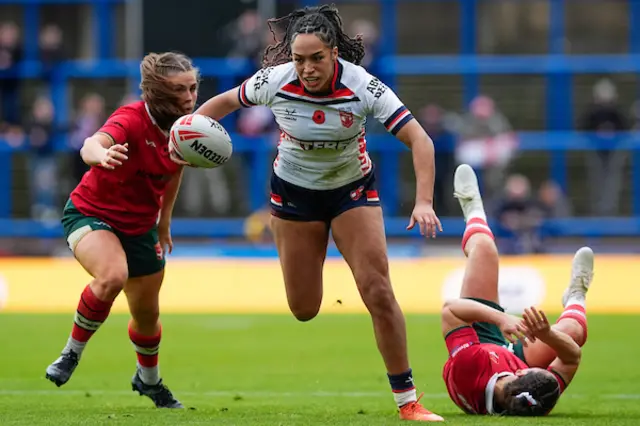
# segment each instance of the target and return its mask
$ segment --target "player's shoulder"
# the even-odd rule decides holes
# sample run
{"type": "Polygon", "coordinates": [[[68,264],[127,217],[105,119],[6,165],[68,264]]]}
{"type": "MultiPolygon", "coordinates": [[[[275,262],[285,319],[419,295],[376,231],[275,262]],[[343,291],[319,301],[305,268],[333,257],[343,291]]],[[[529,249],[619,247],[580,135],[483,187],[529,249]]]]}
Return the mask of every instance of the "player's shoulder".
{"type": "Polygon", "coordinates": [[[152,126],[152,120],[146,106],[145,101],[138,101],[118,107],[108,118],[103,129],[119,128],[126,133],[128,141],[131,143],[133,140],[141,138],[144,133],[152,126]]]}
{"type": "Polygon", "coordinates": [[[111,114],[110,118],[121,117],[125,117],[130,120],[140,120],[144,119],[145,114],[147,114],[146,105],[144,101],[138,101],[131,103],[120,106],[111,114]]]}
{"type": "Polygon", "coordinates": [[[253,77],[253,83],[256,88],[259,88],[263,86],[267,86],[270,88],[279,89],[279,88],[295,78],[295,70],[292,62],[289,62],[274,66],[264,67],[256,72],[253,77]]]}
{"type": "Polygon", "coordinates": [[[364,98],[372,100],[378,99],[389,89],[380,79],[363,67],[341,59],[340,62],[343,68],[343,72],[342,81],[355,92],[360,98],[364,98]]]}

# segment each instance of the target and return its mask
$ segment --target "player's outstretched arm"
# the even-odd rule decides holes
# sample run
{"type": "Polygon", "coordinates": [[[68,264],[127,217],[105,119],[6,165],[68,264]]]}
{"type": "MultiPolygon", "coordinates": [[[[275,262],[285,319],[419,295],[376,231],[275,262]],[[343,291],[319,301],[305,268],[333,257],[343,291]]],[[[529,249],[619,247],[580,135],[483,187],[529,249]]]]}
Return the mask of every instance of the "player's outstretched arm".
{"type": "Polygon", "coordinates": [[[413,164],[416,176],[416,195],[415,208],[409,223],[408,229],[412,229],[418,223],[422,235],[430,236],[435,238],[437,230],[443,231],[440,221],[433,210],[433,199],[435,176],[435,157],[433,141],[431,139],[416,119],[411,119],[408,123],[401,128],[395,136],[412,150],[413,164]]]}
{"type": "Polygon", "coordinates": [[[522,341],[526,346],[525,336],[533,339],[520,319],[470,299],[454,299],[445,302],[442,312],[442,328],[443,336],[447,336],[452,331],[466,325],[470,325],[475,322],[487,322],[497,325],[501,330],[504,335],[510,342],[514,343],[518,340],[522,341]]]}
{"type": "Polygon", "coordinates": [[[236,87],[213,97],[208,100],[195,111],[195,113],[211,117],[217,122],[229,114],[241,108],[242,106],[239,99],[239,93],[240,87],[236,87]]]}
{"type": "Polygon", "coordinates": [[[534,306],[525,310],[522,321],[526,328],[537,338],[547,345],[556,352],[556,357],[549,366],[549,369],[560,375],[564,382],[565,386],[569,384],[574,377],[580,363],[582,350],[578,344],[567,334],[552,328],[543,311],[539,311],[534,306]]]}
{"type": "Polygon", "coordinates": [[[86,138],[80,152],[81,157],[86,164],[90,166],[100,165],[109,170],[121,165],[123,161],[127,160],[127,153],[128,151],[127,144],[121,145],[115,143],[112,137],[104,133],[97,133],[92,136],[86,138]]]}

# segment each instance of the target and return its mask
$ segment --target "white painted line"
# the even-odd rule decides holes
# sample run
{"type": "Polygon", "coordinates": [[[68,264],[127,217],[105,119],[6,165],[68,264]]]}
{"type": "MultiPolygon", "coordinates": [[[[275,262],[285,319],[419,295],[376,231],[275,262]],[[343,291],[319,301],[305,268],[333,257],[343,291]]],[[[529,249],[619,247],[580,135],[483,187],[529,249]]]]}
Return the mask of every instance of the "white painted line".
{"type": "MultiPolygon", "coordinates": [[[[240,391],[171,391],[177,396],[231,397],[240,396],[250,398],[285,398],[294,397],[339,398],[368,398],[391,397],[391,392],[350,392],[328,391],[304,392],[240,391]]],[[[134,391],[116,390],[72,390],[66,389],[36,390],[0,389],[0,396],[28,396],[32,395],[51,396],[84,396],[88,394],[94,396],[100,395],[109,396],[132,395],[134,391]]],[[[591,395],[583,394],[574,394],[570,393],[563,396],[565,398],[584,398],[618,400],[633,400],[640,399],[640,394],[595,394],[591,395]]],[[[424,393],[423,400],[436,399],[446,399],[450,397],[445,393],[438,393],[428,394],[424,393]]]]}

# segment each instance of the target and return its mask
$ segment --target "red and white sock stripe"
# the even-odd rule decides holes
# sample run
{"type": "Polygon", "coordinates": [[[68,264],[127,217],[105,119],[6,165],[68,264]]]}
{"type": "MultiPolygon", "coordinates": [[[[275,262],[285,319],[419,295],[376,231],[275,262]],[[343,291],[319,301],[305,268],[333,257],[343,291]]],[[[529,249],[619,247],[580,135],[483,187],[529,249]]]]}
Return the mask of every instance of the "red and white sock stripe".
{"type": "Polygon", "coordinates": [[[485,234],[489,236],[493,239],[495,238],[490,228],[487,223],[484,219],[477,217],[473,217],[467,222],[465,230],[463,235],[462,242],[463,251],[468,241],[471,236],[477,233],[481,233],[485,234]]]}
{"type": "Polygon", "coordinates": [[[587,320],[585,307],[577,304],[567,305],[560,317],[558,318],[557,323],[564,319],[572,319],[576,321],[580,324],[583,329],[584,334],[584,338],[581,346],[586,342],[587,338],[587,320]]]}

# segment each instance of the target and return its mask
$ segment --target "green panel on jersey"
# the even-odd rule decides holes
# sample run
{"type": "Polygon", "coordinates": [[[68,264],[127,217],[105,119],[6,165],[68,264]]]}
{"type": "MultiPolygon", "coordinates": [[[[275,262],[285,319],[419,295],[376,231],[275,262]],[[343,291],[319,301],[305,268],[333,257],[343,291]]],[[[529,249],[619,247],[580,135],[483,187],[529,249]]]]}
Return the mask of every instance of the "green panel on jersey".
{"type": "MultiPolygon", "coordinates": [[[[525,363],[524,350],[522,343],[513,344],[507,341],[497,325],[484,322],[475,322],[472,326],[476,332],[481,343],[488,343],[506,347],[525,363]]],[[[499,305],[494,302],[480,298],[466,297],[465,299],[473,300],[500,311],[504,313],[504,309],[499,305]]]]}

